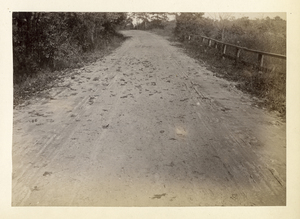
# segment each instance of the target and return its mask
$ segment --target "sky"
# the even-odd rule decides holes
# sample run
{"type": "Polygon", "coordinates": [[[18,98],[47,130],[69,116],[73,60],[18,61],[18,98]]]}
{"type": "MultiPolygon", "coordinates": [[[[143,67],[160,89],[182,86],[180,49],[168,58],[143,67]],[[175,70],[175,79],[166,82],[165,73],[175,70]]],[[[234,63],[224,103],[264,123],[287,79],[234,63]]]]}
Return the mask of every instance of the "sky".
{"type": "MultiPolygon", "coordinates": [[[[278,16],[283,19],[286,20],[286,13],[278,12],[260,12],[262,13],[252,12],[253,13],[248,12],[238,13],[235,12],[231,13],[222,13],[220,14],[225,14],[229,16],[230,15],[236,17],[234,18],[249,17],[249,19],[254,19],[258,18],[260,19],[268,17],[273,18],[277,16],[278,16]]],[[[204,16],[207,17],[211,18],[215,18],[218,13],[213,13],[215,12],[208,13],[206,12],[204,16]]]]}
{"type": "MultiPolygon", "coordinates": [[[[243,13],[237,12],[228,12],[224,13],[218,12],[205,12],[204,17],[207,17],[213,19],[218,19],[219,15],[220,14],[221,14],[226,17],[227,16],[232,16],[236,18],[247,17],[249,17],[249,19],[254,19],[258,18],[261,19],[263,18],[270,17],[271,19],[277,16],[278,16],[283,19],[286,20],[286,16],[287,16],[285,12],[259,12],[261,13],[255,12],[241,12],[243,13]]],[[[175,16],[169,15],[169,19],[171,20],[175,19],[175,16]]],[[[135,20],[134,23],[137,23],[135,20]]]]}

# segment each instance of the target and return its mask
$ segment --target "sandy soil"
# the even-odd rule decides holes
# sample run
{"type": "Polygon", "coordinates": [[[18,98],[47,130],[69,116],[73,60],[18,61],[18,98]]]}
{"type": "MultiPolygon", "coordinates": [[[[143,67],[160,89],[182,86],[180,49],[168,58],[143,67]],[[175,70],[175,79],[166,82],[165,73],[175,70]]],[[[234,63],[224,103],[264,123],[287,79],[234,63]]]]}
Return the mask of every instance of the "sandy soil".
{"type": "Polygon", "coordinates": [[[63,78],[60,84],[51,90],[42,98],[36,98],[14,110],[12,201],[12,206],[230,206],[253,205],[259,206],[286,205],[286,125],[275,114],[256,107],[253,99],[235,88],[233,83],[216,77],[209,71],[162,37],[144,31],[125,31],[124,34],[132,37],[110,55],[97,62],[74,71],[67,77],[63,78]]]}

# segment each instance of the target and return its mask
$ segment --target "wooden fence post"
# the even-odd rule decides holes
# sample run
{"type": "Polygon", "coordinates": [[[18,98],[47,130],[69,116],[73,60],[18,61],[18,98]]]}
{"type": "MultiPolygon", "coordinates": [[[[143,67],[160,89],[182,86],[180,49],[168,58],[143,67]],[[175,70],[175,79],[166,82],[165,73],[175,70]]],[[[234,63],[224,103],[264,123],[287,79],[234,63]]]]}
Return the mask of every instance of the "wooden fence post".
{"type": "Polygon", "coordinates": [[[260,70],[262,70],[263,66],[263,60],[264,56],[263,55],[259,53],[258,55],[259,69],[260,70]]]}
{"type": "Polygon", "coordinates": [[[222,52],[222,56],[225,57],[226,51],[226,46],[227,45],[223,44],[222,52]]]}
{"type": "Polygon", "coordinates": [[[219,48],[218,47],[218,43],[216,41],[214,45],[215,49],[219,48]]]}
{"type": "Polygon", "coordinates": [[[209,38],[208,45],[210,48],[211,44],[212,40],[210,39],[209,38]]]}
{"type": "Polygon", "coordinates": [[[238,63],[241,51],[241,49],[240,48],[236,48],[236,52],[235,63],[236,65],[238,63]]]}

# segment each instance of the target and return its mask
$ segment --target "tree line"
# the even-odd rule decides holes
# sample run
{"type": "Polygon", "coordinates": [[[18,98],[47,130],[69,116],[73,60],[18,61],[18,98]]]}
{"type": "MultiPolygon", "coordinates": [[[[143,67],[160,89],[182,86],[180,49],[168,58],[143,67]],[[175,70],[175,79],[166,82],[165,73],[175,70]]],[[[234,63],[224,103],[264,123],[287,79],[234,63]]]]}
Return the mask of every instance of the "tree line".
{"type": "Polygon", "coordinates": [[[181,13],[176,15],[176,22],[175,35],[182,40],[183,35],[195,34],[201,35],[225,42],[253,49],[286,55],[286,21],[282,19],[278,16],[272,19],[268,17],[257,19],[249,19],[249,17],[235,18],[233,15],[224,13],[217,13],[215,18],[204,17],[204,13],[181,13]]]}
{"type": "Polygon", "coordinates": [[[131,26],[131,29],[149,30],[154,29],[164,29],[165,26],[169,19],[168,15],[172,15],[174,13],[154,12],[131,12],[133,13],[128,13],[128,23],[131,23],[130,28],[131,26]]]}
{"type": "Polygon", "coordinates": [[[41,69],[57,70],[71,65],[80,61],[80,57],[82,53],[91,52],[98,50],[106,46],[109,42],[112,36],[117,35],[117,29],[141,29],[145,30],[154,29],[163,29],[172,25],[173,33],[177,39],[183,40],[185,35],[191,35],[195,34],[210,37],[221,41],[234,44],[253,49],[276,53],[286,55],[286,21],[278,17],[272,19],[268,17],[261,19],[252,20],[247,17],[235,18],[232,15],[223,13],[216,13],[215,18],[211,17],[205,17],[203,13],[167,13],[159,12],[145,13],[141,12],[133,13],[86,13],[72,12],[68,13],[62,12],[14,12],[12,17],[13,29],[13,59],[14,79],[33,74],[41,69]],[[171,16],[175,20],[170,20],[171,16]]]}
{"type": "Polygon", "coordinates": [[[180,40],[184,40],[184,36],[191,35],[200,35],[216,39],[217,40],[253,49],[276,53],[286,55],[286,21],[278,16],[272,19],[268,17],[263,18],[251,19],[248,17],[235,18],[233,13],[213,13],[209,16],[204,16],[206,13],[131,13],[131,18],[135,19],[137,23],[134,27],[136,29],[143,29],[147,30],[157,28],[163,29],[173,22],[169,18],[174,16],[176,25],[173,32],[176,38],[180,40]]]}
{"type": "Polygon", "coordinates": [[[62,12],[14,12],[12,17],[13,31],[13,67],[15,80],[33,74],[41,69],[47,68],[52,70],[56,70],[68,66],[73,62],[79,62],[81,53],[90,52],[100,49],[106,45],[112,36],[117,34],[116,30],[118,26],[123,24],[127,17],[126,13],[84,13],[72,12],[68,13],[62,12]]]}

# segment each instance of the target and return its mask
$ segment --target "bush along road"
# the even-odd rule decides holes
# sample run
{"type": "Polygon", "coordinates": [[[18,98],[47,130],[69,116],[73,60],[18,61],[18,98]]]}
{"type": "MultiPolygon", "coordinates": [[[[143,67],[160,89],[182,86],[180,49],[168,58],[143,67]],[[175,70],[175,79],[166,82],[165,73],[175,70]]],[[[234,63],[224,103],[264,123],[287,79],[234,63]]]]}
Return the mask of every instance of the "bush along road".
{"type": "Polygon", "coordinates": [[[59,84],[38,97],[14,109],[12,200],[12,206],[245,206],[254,206],[286,205],[286,125],[276,115],[256,107],[252,98],[237,89],[234,83],[217,77],[198,62],[184,54],[182,50],[161,37],[151,33],[131,30],[122,33],[130,38],[111,54],[102,59],[74,71],[69,75],[62,78],[59,84]]]}

